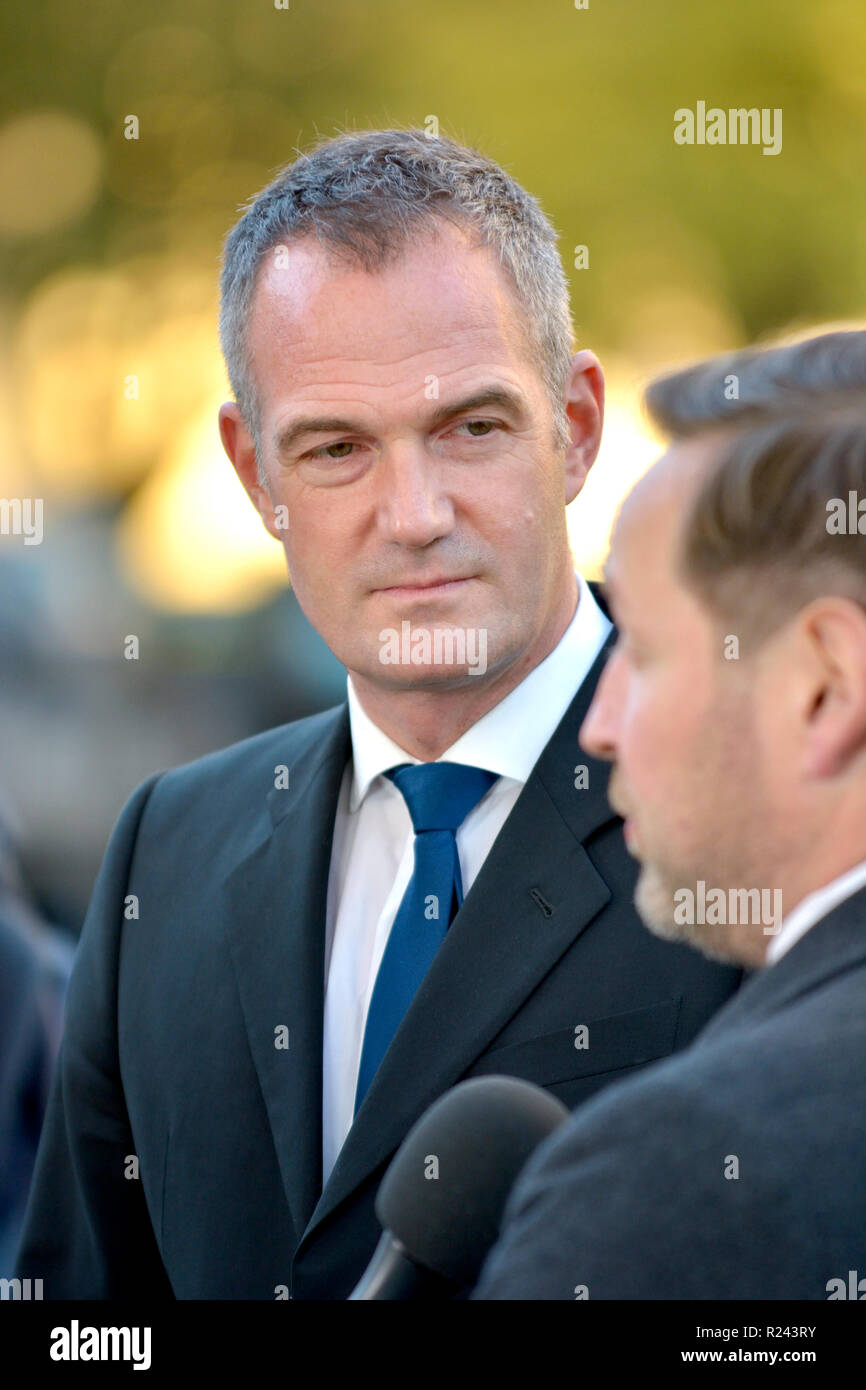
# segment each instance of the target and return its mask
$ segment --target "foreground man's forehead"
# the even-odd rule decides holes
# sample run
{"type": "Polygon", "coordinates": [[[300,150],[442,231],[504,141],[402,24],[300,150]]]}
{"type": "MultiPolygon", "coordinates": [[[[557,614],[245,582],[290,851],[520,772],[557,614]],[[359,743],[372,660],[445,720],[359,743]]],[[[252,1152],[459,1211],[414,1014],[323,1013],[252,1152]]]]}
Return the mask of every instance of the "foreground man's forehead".
{"type": "Polygon", "coordinates": [[[605,576],[614,587],[625,562],[632,555],[648,549],[657,554],[661,540],[660,526],[680,509],[684,483],[687,483],[688,475],[681,462],[669,452],[650,468],[626,496],[619,509],[611,537],[610,554],[605,569],[605,576]]]}
{"type": "Polygon", "coordinates": [[[638,482],[623,501],[611,537],[610,552],[603,572],[614,604],[645,607],[650,589],[656,590],[661,583],[667,591],[672,580],[676,587],[675,560],[682,526],[697,492],[717,459],[720,445],[731,436],[728,429],[703,433],[686,440],[675,441],[638,482]]]}
{"type": "Polygon", "coordinates": [[[677,510],[683,511],[706,480],[718,458],[723,444],[730,439],[730,430],[712,430],[672,442],[659,459],[638,482],[627,500],[635,499],[647,506],[669,506],[674,503],[677,510]]]}
{"type": "Polygon", "coordinates": [[[611,546],[612,554],[625,543],[644,536],[649,543],[658,538],[657,527],[667,522],[668,530],[674,530],[687,513],[697,493],[712,471],[722,449],[730,440],[732,431],[715,429],[672,443],[661,457],[642,477],[623,501],[612,536],[611,546]],[[647,531],[651,523],[653,532],[647,531]]]}

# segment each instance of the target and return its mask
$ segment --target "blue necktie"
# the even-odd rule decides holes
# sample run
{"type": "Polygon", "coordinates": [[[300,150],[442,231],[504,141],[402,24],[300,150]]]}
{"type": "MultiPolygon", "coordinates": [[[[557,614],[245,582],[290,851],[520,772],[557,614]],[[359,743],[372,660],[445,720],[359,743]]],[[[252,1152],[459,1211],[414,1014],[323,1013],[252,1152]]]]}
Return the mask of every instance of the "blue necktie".
{"type": "Polygon", "coordinates": [[[366,1024],[355,1101],[356,1115],[367,1089],[444,936],[455,912],[462,902],[463,892],[455,832],[497,778],[494,773],[458,763],[439,762],[400,766],[385,774],[395,783],[406,801],[415,831],[413,872],[396,915],[376,978],[366,1024]]]}

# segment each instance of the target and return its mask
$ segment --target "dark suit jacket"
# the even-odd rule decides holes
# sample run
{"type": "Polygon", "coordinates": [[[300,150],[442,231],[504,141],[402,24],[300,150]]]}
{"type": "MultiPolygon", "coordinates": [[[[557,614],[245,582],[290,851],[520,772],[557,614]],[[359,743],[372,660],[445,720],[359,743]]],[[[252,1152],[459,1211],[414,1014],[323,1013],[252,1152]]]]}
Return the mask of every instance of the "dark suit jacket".
{"type": "Polygon", "coordinates": [[[380,1235],[373,1206],[379,1180],[406,1132],[430,1103],[462,1078],[495,1072],[531,1079],[575,1106],[615,1077],[684,1045],[739,984],[739,974],[651,937],[631,907],[635,869],[606,798],[607,767],[582,754],[576,738],[604,660],[602,653],[535,768],[455,919],[380,1068],[322,1193],[321,1188],[321,1108],[326,891],[335,809],[350,746],[347,706],[273,730],[144,782],[126,805],[110,842],[85,923],[68,1001],[68,1023],[38,1162],[18,1271],[43,1278],[45,1298],[140,1296],[273,1299],[282,1285],[296,1298],[345,1298],[362,1272],[380,1235]],[[575,790],[575,764],[589,766],[589,789],[575,790]],[[290,767],[290,788],[275,789],[275,767],[290,767]],[[575,1027],[589,1025],[589,1047],[576,1048],[575,1027]]]}
{"type": "Polygon", "coordinates": [[[30,919],[30,909],[0,892],[0,1278],[9,1278],[18,1241],[62,1026],[63,1002],[71,960],[71,938],[67,941],[46,924],[30,919]]]}
{"type": "Polygon", "coordinates": [[[594,1299],[824,1300],[830,1297],[866,1297],[866,889],[844,902],[806,933],[778,963],[754,974],[686,1051],[607,1091],[569,1120],[530,1160],[511,1196],[500,1241],[487,1259],[474,1299],[573,1299],[579,1285],[594,1299]]]}

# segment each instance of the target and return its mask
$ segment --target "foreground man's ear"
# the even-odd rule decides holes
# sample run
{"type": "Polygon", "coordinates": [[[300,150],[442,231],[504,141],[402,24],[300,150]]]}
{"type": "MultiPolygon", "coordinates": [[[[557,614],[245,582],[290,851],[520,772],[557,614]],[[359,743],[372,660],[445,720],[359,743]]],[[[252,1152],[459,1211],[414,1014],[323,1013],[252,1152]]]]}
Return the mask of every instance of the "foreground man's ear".
{"type": "Polygon", "coordinates": [[[866,616],[859,604],[839,595],[815,601],[804,613],[802,632],[808,644],[811,682],[805,734],[805,771],[813,777],[824,778],[844,775],[854,759],[866,757],[866,616]]]}

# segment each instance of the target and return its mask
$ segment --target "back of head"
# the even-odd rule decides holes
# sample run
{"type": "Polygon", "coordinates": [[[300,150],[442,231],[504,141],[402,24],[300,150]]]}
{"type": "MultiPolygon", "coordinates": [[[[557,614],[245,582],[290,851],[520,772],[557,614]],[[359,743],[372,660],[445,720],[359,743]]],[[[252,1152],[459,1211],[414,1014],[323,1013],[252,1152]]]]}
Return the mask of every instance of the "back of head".
{"type": "Polygon", "coordinates": [[[682,439],[707,430],[729,426],[744,428],[774,419],[809,415],[814,409],[831,407],[834,401],[851,404],[866,400],[866,330],[846,329],[737,351],[707,359],[689,367],[657,377],[646,390],[646,407],[656,426],[674,439],[682,439]]]}
{"type": "Polygon", "coordinates": [[[720,446],[695,493],[683,523],[680,561],[684,578],[711,611],[748,641],[760,642],[803,605],[825,593],[850,598],[866,610],[866,331],[841,331],[796,342],[719,357],[655,381],[647,391],[647,405],[654,422],[680,442],[707,431],[719,431],[720,446]]]}

